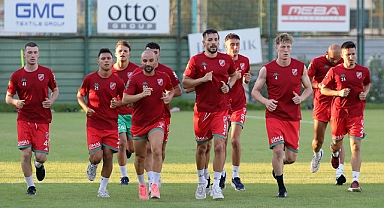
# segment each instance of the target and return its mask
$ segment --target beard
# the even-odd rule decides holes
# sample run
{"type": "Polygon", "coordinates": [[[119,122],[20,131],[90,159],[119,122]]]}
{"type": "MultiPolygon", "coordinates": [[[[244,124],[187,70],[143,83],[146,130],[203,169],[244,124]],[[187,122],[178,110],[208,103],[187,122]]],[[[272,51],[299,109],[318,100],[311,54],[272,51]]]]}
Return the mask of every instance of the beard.
{"type": "Polygon", "coordinates": [[[150,73],[154,70],[154,67],[152,66],[145,66],[144,68],[145,72],[150,73]]]}
{"type": "Polygon", "coordinates": [[[207,51],[212,54],[215,54],[217,51],[217,47],[210,47],[206,49],[208,50],[207,51]]]}

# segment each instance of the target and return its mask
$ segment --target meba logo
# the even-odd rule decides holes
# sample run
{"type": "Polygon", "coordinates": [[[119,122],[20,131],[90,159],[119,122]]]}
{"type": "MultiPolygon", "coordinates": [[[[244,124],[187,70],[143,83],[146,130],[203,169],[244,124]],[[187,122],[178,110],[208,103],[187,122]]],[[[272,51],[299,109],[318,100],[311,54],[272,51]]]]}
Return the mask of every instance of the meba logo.
{"type": "Polygon", "coordinates": [[[345,5],[283,5],[282,11],[282,15],[301,16],[324,16],[328,15],[333,16],[345,16],[346,14],[345,9],[346,11],[346,9],[345,5]]]}
{"type": "Polygon", "coordinates": [[[63,8],[65,4],[61,3],[51,3],[53,4],[48,3],[44,4],[33,3],[17,3],[16,6],[16,17],[21,18],[34,18],[38,17],[43,18],[64,18],[64,14],[58,14],[57,9],[63,8]]]}

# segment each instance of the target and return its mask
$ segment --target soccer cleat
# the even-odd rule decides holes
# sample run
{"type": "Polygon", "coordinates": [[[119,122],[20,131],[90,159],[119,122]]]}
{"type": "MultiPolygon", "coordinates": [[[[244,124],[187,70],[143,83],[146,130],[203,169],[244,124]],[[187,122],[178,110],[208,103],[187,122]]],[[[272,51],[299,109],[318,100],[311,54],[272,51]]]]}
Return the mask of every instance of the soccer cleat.
{"type": "Polygon", "coordinates": [[[240,191],[245,190],[245,188],[241,181],[239,177],[234,177],[236,178],[232,178],[232,182],[231,185],[234,189],[235,188],[236,191],[240,191]]]}
{"type": "Polygon", "coordinates": [[[26,194],[27,195],[36,195],[36,187],[35,186],[31,186],[29,187],[28,188],[26,194]]]}
{"type": "Polygon", "coordinates": [[[93,181],[94,180],[96,176],[96,171],[98,166],[96,163],[96,165],[89,163],[86,173],[87,174],[87,178],[91,181],[93,181]]]}
{"type": "Polygon", "coordinates": [[[225,189],[226,187],[226,183],[225,185],[226,179],[226,172],[223,177],[223,175],[221,175],[221,176],[219,184],[219,186],[221,189],[225,189]]]}
{"type": "Polygon", "coordinates": [[[148,196],[147,188],[145,184],[139,184],[138,188],[139,190],[139,198],[142,200],[147,200],[149,199],[148,196]]]}
{"type": "Polygon", "coordinates": [[[151,192],[150,197],[153,198],[158,198],[159,200],[160,196],[160,193],[159,188],[157,184],[153,183],[151,187],[151,192]]]}
{"type": "Polygon", "coordinates": [[[132,155],[132,153],[127,150],[126,151],[126,156],[128,160],[132,155]]]}
{"type": "Polygon", "coordinates": [[[281,198],[286,198],[287,197],[287,193],[285,189],[281,190],[280,189],[276,197],[281,198]]]}
{"type": "Polygon", "coordinates": [[[205,189],[206,194],[210,194],[211,193],[211,189],[210,184],[211,186],[210,181],[211,181],[210,178],[210,176],[207,180],[207,185],[205,189]]]}
{"type": "Polygon", "coordinates": [[[215,201],[215,199],[224,199],[224,196],[223,196],[221,187],[217,186],[214,186],[213,184],[212,188],[211,195],[215,201]]]}
{"type": "Polygon", "coordinates": [[[106,190],[98,190],[98,194],[97,197],[105,198],[109,198],[110,197],[108,191],[109,190],[104,189],[106,190]]]}
{"type": "Polygon", "coordinates": [[[198,199],[205,199],[206,197],[206,193],[207,195],[206,189],[209,189],[209,183],[207,185],[207,181],[206,183],[198,183],[198,186],[195,193],[195,198],[198,199]],[[206,188],[207,186],[208,188],[206,188]]]}
{"type": "Polygon", "coordinates": [[[336,169],[339,167],[339,162],[340,164],[339,157],[339,152],[335,152],[337,153],[332,153],[331,163],[333,168],[336,169]]]}
{"type": "Polygon", "coordinates": [[[42,181],[45,177],[45,169],[43,163],[40,168],[37,168],[36,166],[36,176],[38,180],[38,181],[42,181]]]}
{"type": "Polygon", "coordinates": [[[335,185],[342,185],[346,182],[346,178],[344,174],[343,174],[338,177],[336,177],[336,180],[335,185]]]}
{"type": "Polygon", "coordinates": [[[129,179],[126,175],[126,177],[122,177],[120,183],[120,185],[128,185],[129,183],[129,179]]]}
{"type": "Polygon", "coordinates": [[[318,170],[320,166],[320,162],[323,156],[324,151],[321,148],[320,151],[320,157],[317,158],[315,154],[313,157],[311,163],[311,169],[312,173],[316,173],[318,170]]]}
{"type": "Polygon", "coordinates": [[[361,192],[362,190],[358,182],[359,181],[353,181],[348,189],[348,191],[353,192],[361,192]]]}

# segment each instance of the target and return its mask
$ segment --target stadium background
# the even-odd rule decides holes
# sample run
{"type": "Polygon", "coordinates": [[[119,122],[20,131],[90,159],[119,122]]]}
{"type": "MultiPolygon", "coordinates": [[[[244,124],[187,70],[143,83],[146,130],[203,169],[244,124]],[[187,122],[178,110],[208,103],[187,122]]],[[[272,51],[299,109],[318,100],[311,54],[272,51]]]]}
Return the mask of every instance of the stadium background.
{"type": "MultiPolygon", "coordinates": [[[[113,50],[117,40],[128,40],[132,47],[132,55],[130,59],[132,62],[139,63],[141,53],[144,49],[146,43],[153,41],[161,45],[161,55],[160,62],[174,68],[180,79],[189,59],[188,40],[187,34],[201,32],[207,28],[214,28],[218,30],[228,30],[259,27],[261,32],[263,63],[267,62],[275,58],[273,38],[278,34],[277,27],[277,1],[269,0],[241,0],[237,1],[223,0],[170,0],[170,31],[169,35],[117,34],[102,35],[96,33],[97,9],[97,0],[78,0],[78,32],[73,34],[47,33],[13,33],[5,32],[3,28],[4,16],[4,0],[0,0],[0,55],[1,59],[0,70],[0,97],[4,97],[10,75],[21,66],[20,51],[28,41],[34,41],[38,43],[41,55],[38,62],[53,69],[60,88],[60,95],[56,103],[76,104],[76,92],[86,74],[97,70],[97,52],[102,47],[107,47],[113,50]]],[[[345,33],[339,32],[297,32],[291,33],[295,39],[293,47],[292,57],[297,58],[308,64],[312,58],[324,54],[328,46],[333,43],[340,44],[345,41],[350,40],[357,42],[363,55],[358,54],[358,62],[370,68],[372,77],[372,85],[368,100],[371,103],[384,103],[384,61],[381,55],[384,45],[384,0],[350,0],[350,31],[345,33]]],[[[255,81],[260,65],[252,65],[252,73],[255,81]]],[[[184,95],[176,99],[192,99],[193,95],[184,95]]],[[[248,89],[254,87],[252,82],[248,89]]]]}

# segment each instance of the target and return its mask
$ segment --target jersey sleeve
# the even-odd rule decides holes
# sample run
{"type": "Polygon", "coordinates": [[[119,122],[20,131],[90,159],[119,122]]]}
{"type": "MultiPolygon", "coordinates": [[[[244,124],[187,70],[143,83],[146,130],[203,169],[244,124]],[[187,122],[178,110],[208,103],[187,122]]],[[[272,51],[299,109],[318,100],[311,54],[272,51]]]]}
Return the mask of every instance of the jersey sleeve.
{"type": "Polygon", "coordinates": [[[49,73],[50,78],[49,80],[48,87],[52,90],[56,88],[57,88],[57,84],[54,73],[50,70],[50,75],[49,73]]]}
{"type": "Polygon", "coordinates": [[[230,65],[228,69],[228,74],[231,75],[232,74],[236,71],[235,64],[234,60],[228,55],[230,59],[229,58],[229,63],[230,65]]]}
{"type": "Polygon", "coordinates": [[[168,91],[172,90],[174,87],[173,82],[172,84],[172,80],[168,74],[164,74],[165,85],[165,89],[168,91]]]}
{"type": "Polygon", "coordinates": [[[367,72],[367,74],[363,82],[364,86],[365,86],[371,83],[370,74],[370,72],[368,68],[366,74],[367,72]]]}
{"type": "Polygon", "coordinates": [[[331,88],[331,90],[333,85],[334,87],[334,81],[335,83],[334,76],[334,71],[332,67],[327,73],[324,78],[322,82],[322,84],[328,88],[331,88]]]}
{"type": "Polygon", "coordinates": [[[17,81],[15,75],[16,74],[12,74],[8,83],[7,92],[13,95],[15,95],[17,91],[17,81]]]}
{"type": "Polygon", "coordinates": [[[78,91],[83,97],[87,95],[89,92],[90,87],[88,86],[90,85],[89,82],[89,77],[87,77],[89,76],[85,77],[79,89],[78,90],[78,91]]]}
{"type": "MultiPolygon", "coordinates": [[[[316,72],[315,67],[316,69],[316,61],[314,58],[310,63],[308,67],[307,73],[310,78],[312,77],[313,78],[315,76],[316,72]]],[[[311,81],[313,81],[312,79],[311,81]]]]}
{"type": "Polygon", "coordinates": [[[184,72],[184,75],[194,79],[196,78],[196,76],[198,68],[196,65],[195,56],[190,59],[184,72]]]}
{"type": "Polygon", "coordinates": [[[125,86],[125,88],[124,93],[127,94],[131,95],[135,95],[136,89],[136,83],[134,78],[135,76],[133,75],[127,82],[125,86]]]}

